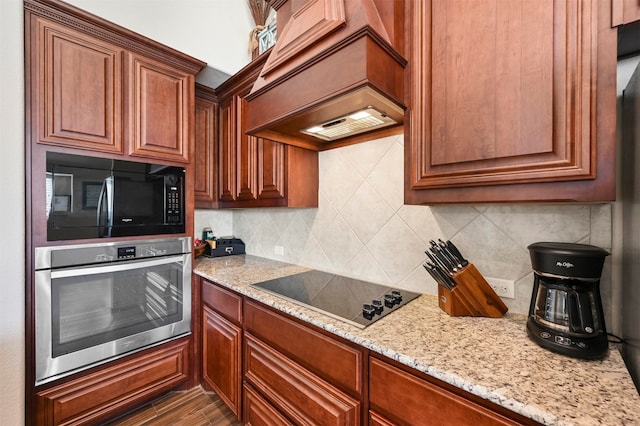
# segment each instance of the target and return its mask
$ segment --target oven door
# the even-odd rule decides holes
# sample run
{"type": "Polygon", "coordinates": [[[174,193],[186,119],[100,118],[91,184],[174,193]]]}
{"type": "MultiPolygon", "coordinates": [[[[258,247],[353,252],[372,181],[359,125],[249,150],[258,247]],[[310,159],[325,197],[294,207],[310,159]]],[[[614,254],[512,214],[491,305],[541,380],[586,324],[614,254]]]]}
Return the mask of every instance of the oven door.
{"type": "Polygon", "coordinates": [[[132,260],[102,265],[36,271],[36,385],[48,382],[124,355],[189,333],[191,320],[191,253],[146,260],[132,260]]]}

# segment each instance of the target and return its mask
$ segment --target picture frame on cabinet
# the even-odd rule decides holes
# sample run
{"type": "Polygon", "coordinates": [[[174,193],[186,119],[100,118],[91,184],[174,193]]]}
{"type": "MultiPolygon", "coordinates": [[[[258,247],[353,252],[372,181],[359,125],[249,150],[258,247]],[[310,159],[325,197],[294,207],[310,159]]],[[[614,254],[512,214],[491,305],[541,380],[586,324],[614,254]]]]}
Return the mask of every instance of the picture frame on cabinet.
{"type": "Polygon", "coordinates": [[[82,210],[96,210],[97,208],[101,190],[103,185],[99,182],[83,182],[82,195],[82,210]]]}

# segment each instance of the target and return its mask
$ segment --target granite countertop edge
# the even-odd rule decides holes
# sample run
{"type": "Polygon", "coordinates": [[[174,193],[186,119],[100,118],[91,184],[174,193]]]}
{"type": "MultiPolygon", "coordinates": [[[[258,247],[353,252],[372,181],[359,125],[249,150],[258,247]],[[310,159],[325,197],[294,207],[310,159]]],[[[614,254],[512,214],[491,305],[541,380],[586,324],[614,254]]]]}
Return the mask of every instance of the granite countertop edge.
{"type": "MultiPolygon", "coordinates": [[[[544,407],[534,403],[523,402],[506,394],[510,390],[488,384],[480,384],[470,378],[457,374],[451,370],[412,355],[410,351],[404,351],[375,338],[376,330],[383,330],[398,313],[391,314],[363,330],[253,287],[251,285],[265,280],[311,270],[311,268],[248,255],[243,255],[244,260],[234,259],[230,263],[239,263],[238,267],[233,265],[228,271],[224,268],[211,270],[210,265],[224,263],[220,258],[199,260],[194,263],[194,273],[266,305],[313,325],[342,338],[472,394],[528,418],[546,425],[601,424],[597,418],[592,422],[584,422],[585,416],[568,420],[550,412],[544,407]],[[256,273],[238,269],[256,267],[256,273]],[[244,264],[246,259],[250,264],[244,264]]],[[[426,304],[430,309],[437,304],[437,297],[433,295],[423,294],[419,298],[402,308],[403,313],[410,315],[409,307],[418,308],[426,304]]],[[[523,324],[527,316],[508,313],[505,317],[523,324]]],[[[620,357],[619,349],[612,345],[611,350],[615,356],[620,357]]],[[[443,313],[442,317],[446,320],[452,319],[443,313]]],[[[640,415],[637,420],[640,424],[640,415]]]]}

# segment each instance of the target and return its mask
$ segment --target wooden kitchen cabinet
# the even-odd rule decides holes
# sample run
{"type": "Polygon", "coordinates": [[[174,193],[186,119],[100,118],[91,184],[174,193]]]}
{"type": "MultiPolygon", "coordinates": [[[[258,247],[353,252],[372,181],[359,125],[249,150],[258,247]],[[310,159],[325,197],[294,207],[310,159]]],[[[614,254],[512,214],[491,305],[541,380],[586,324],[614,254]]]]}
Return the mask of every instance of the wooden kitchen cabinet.
{"type": "Polygon", "coordinates": [[[202,284],[203,320],[203,385],[216,391],[229,407],[238,407],[237,403],[225,397],[231,388],[234,395],[242,394],[241,419],[244,424],[261,425],[322,424],[331,425],[369,424],[378,426],[444,424],[469,425],[538,425],[534,421],[498,405],[336,336],[252,299],[200,278],[202,284]],[[238,351],[238,340],[242,339],[242,351],[238,351]],[[216,359],[206,354],[224,354],[216,359]],[[221,387],[210,383],[227,383],[221,387]],[[243,371],[238,371],[238,361],[243,371]]]}
{"type": "Polygon", "coordinates": [[[128,136],[129,155],[185,163],[189,162],[193,141],[194,76],[171,65],[134,53],[129,53],[128,58],[127,94],[128,112],[125,116],[125,124],[128,136]]]}
{"type": "Polygon", "coordinates": [[[364,393],[363,372],[363,350],[347,344],[313,329],[252,301],[246,300],[244,310],[244,325],[245,333],[243,355],[245,386],[251,393],[245,395],[245,420],[253,417],[262,418],[273,418],[273,413],[283,416],[295,424],[361,424],[364,393]]]}
{"type": "Polygon", "coordinates": [[[94,21],[82,11],[57,1],[25,1],[26,8],[36,11],[25,15],[29,36],[27,40],[27,92],[31,99],[28,104],[33,142],[55,146],[182,163],[188,163],[193,145],[194,75],[206,64],[111,24],[94,21]]]}
{"type": "Polygon", "coordinates": [[[106,369],[54,386],[38,392],[35,399],[36,411],[33,415],[33,423],[41,426],[66,425],[87,425],[96,424],[113,416],[131,409],[166,392],[189,379],[190,370],[189,359],[189,341],[184,339],[163,346],[159,349],[147,351],[142,355],[129,356],[125,361],[113,363],[106,369]]]}
{"type": "Polygon", "coordinates": [[[35,98],[34,113],[38,143],[112,153],[123,154],[122,111],[123,49],[107,42],[32,14],[31,21],[32,83],[34,87],[33,94],[35,98]]]}
{"type": "Polygon", "coordinates": [[[243,335],[241,326],[242,318],[242,297],[202,279],[202,281],[202,381],[205,386],[216,393],[232,412],[240,419],[241,412],[242,370],[241,372],[242,340],[243,335]]]}
{"type": "Polygon", "coordinates": [[[612,201],[615,197],[615,117],[616,31],[611,28],[611,2],[598,0],[564,1],[515,0],[507,2],[490,2],[430,0],[422,2],[407,1],[409,25],[406,42],[410,70],[408,74],[409,102],[405,123],[405,204],[557,201],[612,201]]]}
{"type": "Polygon", "coordinates": [[[342,392],[321,378],[313,374],[282,354],[250,335],[245,336],[244,353],[245,377],[248,383],[269,400],[273,406],[297,424],[345,425],[359,425],[361,421],[361,406],[360,401],[342,392]]]}
{"type": "Polygon", "coordinates": [[[247,300],[245,304],[244,315],[244,326],[245,330],[293,360],[308,370],[330,382],[343,391],[354,396],[363,394],[364,381],[361,369],[363,362],[363,354],[361,349],[347,344],[333,337],[319,332],[306,325],[292,320],[279,313],[253,301],[247,300]]]}
{"type": "Polygon", "coordinates": [[[213,90],[196,83],[195,114],[195,147],[192,162],[194,169],[194,184],[195,208],[212,208],[217,207],[217,170],[218,166],[217,131],[218,105],[213,90]]]}
{"type": "Polygon", "coordinates": [[[286,426],[295,424],[287,419],[281,414],[267,401],[263,398],[249,385],[245,385],[243,390],[244,394],[243,405],[244,403],[244,413],[243,417],[246,425],[259,426],[284,425],[286,426]]]}
{"type": "Polygon", "coordinates": [[[26,424],[95,424],[132,409],[171,390],[195,385],[190,338],[165,342],[137,354],[121,358],[46,384],[36,386],[35,304],[34,247],[48,245],[45,189],[46,152],[51,151],[116,159],[125,159],[185,165],[186,172],[185,209],[185,229],[193,229],[193,173],[187,165],[193,146],[193,77],[205,63],[89,13],[61,0],[24,0],[25,78],[26,249],[25,318],[25,408],[26,424]]]}
{"type": "Polygon", "coordinates": [[[244,98],[249,92],[265,61],[266,55],[248,65],[216,89],[219,100],[219,130],[218,134],[219,172],[218,182],[219,186],[219,206],[225,208],[262,207],[318,207],[318,182],[319,176],[317,152],[246,134],[247,112],[247,102],[244,98]]]}
{"type": "Polygon", "coordinates": [[[506,415],[507,411],[499,407],[486,408],[487,401],[482,405],[473,401],[469,397],[461,396],[462,390],[455,393],[377,358],[370,357],[369,364],[369,399],[370,403],[369,424],[382,426],[400,424],[420,425],[447,424],[462,426],[538,424],[529,419],[526,419],[510,412],[506,415]]]}

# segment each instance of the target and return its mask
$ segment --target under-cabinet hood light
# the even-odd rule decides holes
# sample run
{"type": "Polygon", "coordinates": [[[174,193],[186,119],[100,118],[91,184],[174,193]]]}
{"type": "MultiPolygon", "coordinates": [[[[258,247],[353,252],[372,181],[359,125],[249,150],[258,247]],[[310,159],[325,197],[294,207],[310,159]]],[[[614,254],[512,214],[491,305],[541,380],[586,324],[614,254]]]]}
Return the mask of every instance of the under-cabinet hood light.
{"type": "Polygon", "coordinates": [[[278,36],[250,93],[246,95],[246,134],[319,151],[366,141],[365,133],[372,131],[378,135],[391,133],[390,127],[398,127],[398,134],[405,118],[405,89],[407,60],[400,54],[405,51],[403,43],[404,23],[397,19],[404,15],[404,4],[414,0],[399,1],[381,0],[300,0],[293,1],[271,0],[270,4],[283,13],[277,13],[278,36]],[[378,111],[367,111],[371,116],[349,116],[370,106],[378,111]]]}
{"type": "Polygon", "coordinates": [[[334,118],[316,126],[301,130],[301,133],[307,134],[326,141],[330,141],[384,127],[390,126],[399,123],[393,119],[383,112],[382,112],[370,106],[362,110],[356,111],[346,115],[334,118]]]}

